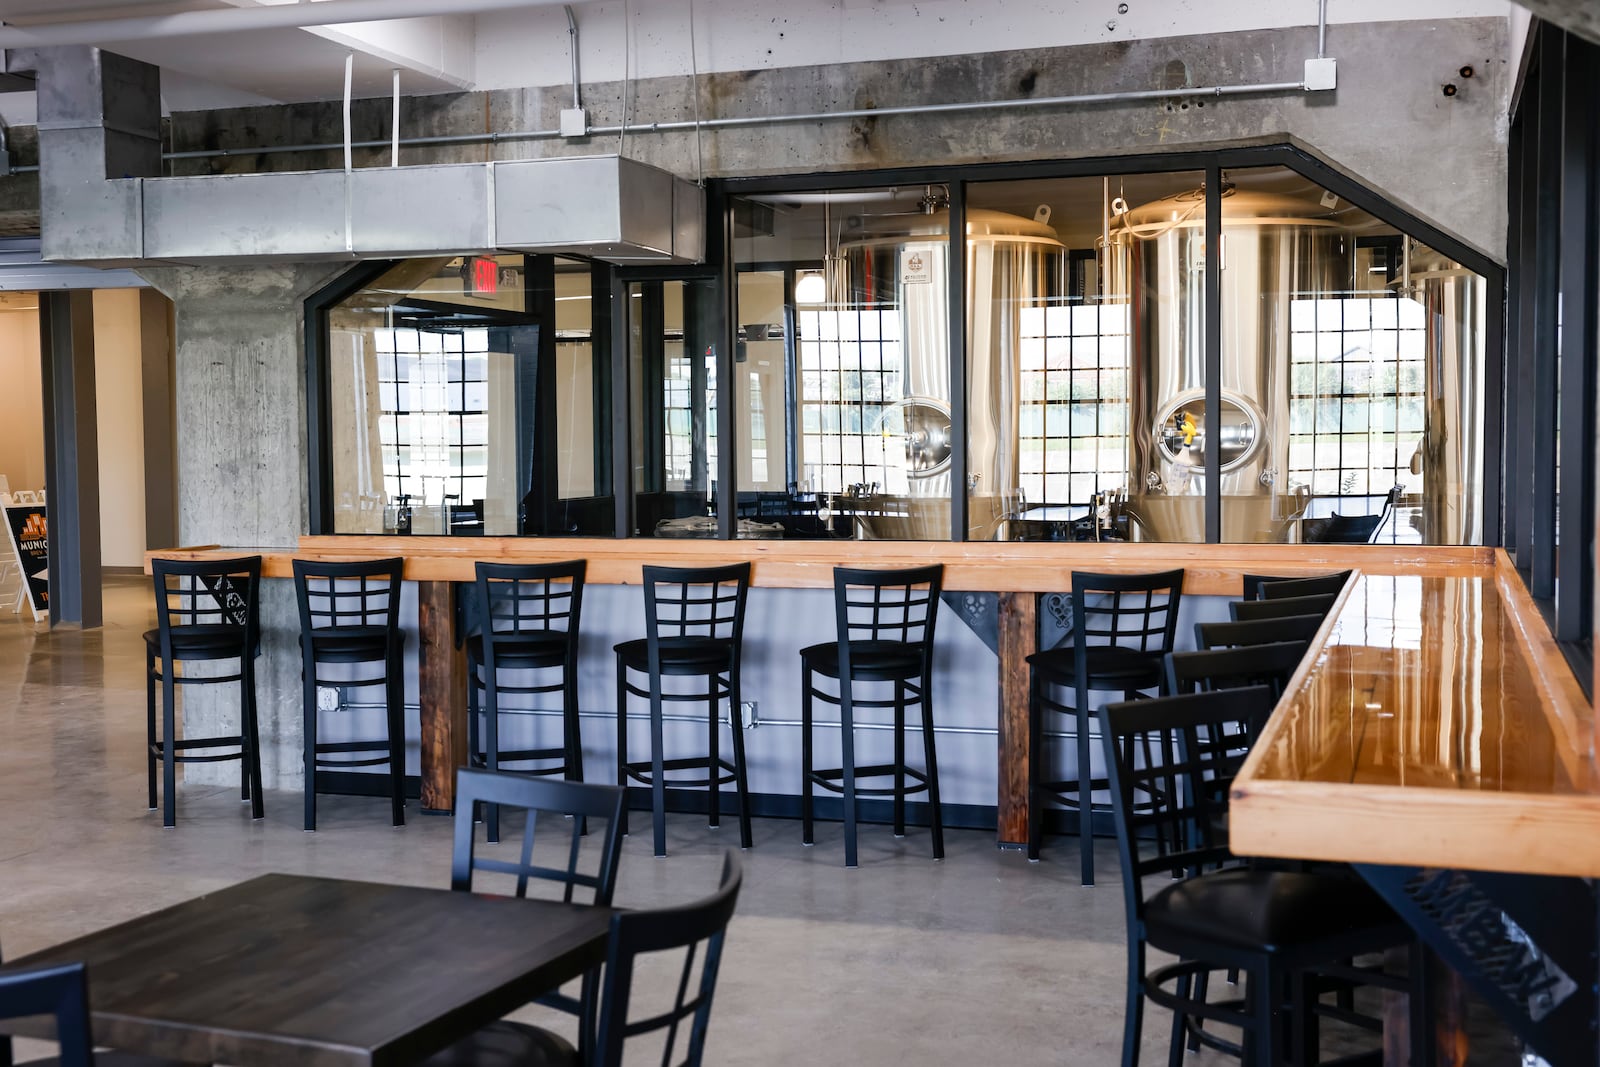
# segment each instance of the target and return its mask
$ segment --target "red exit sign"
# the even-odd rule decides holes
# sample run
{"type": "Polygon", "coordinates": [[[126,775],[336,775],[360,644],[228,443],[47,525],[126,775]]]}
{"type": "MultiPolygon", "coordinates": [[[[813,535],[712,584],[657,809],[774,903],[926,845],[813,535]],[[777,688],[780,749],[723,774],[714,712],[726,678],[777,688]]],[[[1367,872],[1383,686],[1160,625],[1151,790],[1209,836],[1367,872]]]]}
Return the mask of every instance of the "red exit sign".
{"type": "Polygon", "coordinates": [[[498,263],[494,258],[475,257],[470,260],[470,278],[472,291],[476,293],[489,294],[497,294],[499,276],[498,263]]]}

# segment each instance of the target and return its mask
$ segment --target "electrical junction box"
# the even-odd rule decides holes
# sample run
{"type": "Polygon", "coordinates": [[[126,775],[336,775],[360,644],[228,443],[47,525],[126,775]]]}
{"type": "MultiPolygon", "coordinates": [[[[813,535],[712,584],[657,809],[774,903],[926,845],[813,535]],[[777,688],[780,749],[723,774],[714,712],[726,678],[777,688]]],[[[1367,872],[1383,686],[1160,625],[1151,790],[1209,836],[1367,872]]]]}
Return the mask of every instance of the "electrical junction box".
{"type": "Polygon", "coordinates": [[[559,128],[562,136],[568,138],[585,137],[588,132],[587,109],[579,108],[569,108],[561,110],[559,120],[559,128]]]}
{"type": "Polygon", "coordinates": [[[1303,87],[1305,91],[1315,91],[1332,90],[1336,88],[1336,60],[1332,58],[1306,59],[1304,66],[1303,87]]]}

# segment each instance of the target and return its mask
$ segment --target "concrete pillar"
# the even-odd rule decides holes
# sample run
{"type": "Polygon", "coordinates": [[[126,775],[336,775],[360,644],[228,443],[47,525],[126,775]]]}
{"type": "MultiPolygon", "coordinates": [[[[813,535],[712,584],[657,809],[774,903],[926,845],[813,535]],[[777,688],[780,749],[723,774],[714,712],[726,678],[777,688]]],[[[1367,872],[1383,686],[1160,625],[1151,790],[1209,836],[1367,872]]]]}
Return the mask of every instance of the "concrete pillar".
{"type": "MultiPolygon", "coordinates": [[[[347,265],[286,264],[259,268],[149,268],[140,272],[173,302],[175,327],[174,385],[179,543],[292,548],[308,528],[303,300],[347,265]]],[[[269,788],[300,789],[302,729],[298,624],[291,582],[264,580],[261,616],[263,647],[257,670],[264,784],[269,788]]],[[[213,694],[208,687],[189,687],[182,710],[186,733],[227,733],[237,729],[238,705],[235,690],[213,694]]],[[[237,781],[234,764],[190,764],[184,769],[187,783],[237,781]]]]}
{"type": "Polygon", "coordinates": [[[95,394],[93,293],[87,290],[41,291],[39,315],[46,472],[48,495],[49,606],[51,626],[66,624],[91,628],[101,626],[101,572],[97,426],[95,394]]]}

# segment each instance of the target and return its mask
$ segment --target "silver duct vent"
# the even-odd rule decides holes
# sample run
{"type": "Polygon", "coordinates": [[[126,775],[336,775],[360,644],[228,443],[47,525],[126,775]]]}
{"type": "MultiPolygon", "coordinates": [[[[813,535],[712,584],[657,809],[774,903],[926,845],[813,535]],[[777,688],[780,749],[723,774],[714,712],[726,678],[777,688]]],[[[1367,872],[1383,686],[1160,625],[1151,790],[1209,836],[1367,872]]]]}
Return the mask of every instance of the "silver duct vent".
{"type": "Polygon", "coordinates": [[[576,254],[616,263],[693,263],[704,259],[705,208],[702,189],[661,169],[614,155],[396,168],[159,178],[159,85],[157,68],[92,48],[63,48],[7,55],[10,70],[38,70],[43,254],[46,259],[115,268],[153,262],[210,263],[437,256],[496,250],[576,254]]]}

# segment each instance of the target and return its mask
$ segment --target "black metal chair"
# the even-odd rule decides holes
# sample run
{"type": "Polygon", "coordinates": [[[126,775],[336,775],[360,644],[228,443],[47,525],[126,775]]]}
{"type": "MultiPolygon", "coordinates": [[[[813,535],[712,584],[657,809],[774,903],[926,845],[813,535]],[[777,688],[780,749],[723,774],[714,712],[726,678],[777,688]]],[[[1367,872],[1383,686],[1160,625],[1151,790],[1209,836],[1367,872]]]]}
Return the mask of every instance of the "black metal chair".
{"type": "Polygon", "coordinates": [[[1307,641],[1282,641],[1222,649],[1172,652],[1166,658],[1167,685],[1169,694],[1177,695],[1197,692],[1265,685],[1270,689],[1275,700],[1281,698],[1291,677],[1298,669],[1308,647],[1307,641]]]}
{"type": "Polygon", "coordinates": [[[1311,576],[1279,576],[1244,574],[1242,582],[1243,598],[1247,600],[1272,599],[1288,596],[1335,594],[1340,593],[1353,571],[1345,570],[1340,572],[1311,576]],[[1272,592],[1264,591],[1267,586],[1272,586],[1272,592]]]}
{"type": "Polygon", "coordinates": [[[367,561],[332,563],[294,559],[292,563],[301,627],[300,641],[304,692],[304,827],[308,832],[316,829],[316,770],[387,764],[393,825],[404,825],[404,707],[403,636],[399,623],[403,559],[397,557],[367,561]],[[383,739],[318,743],[318,686],[324,684],[342,689],[383,686],[387,736],[383,739]],[[381,669],[355,678],[322,676],[318,669],[325,665],[375,665],[381,669]],[[325,753],[339,758],[321,759],[325,753]]]}
{"type": "Polygon", "coordinates": [[[1248,601],[1229,602],[1230,616],[1233,621],[1249,621],[1283,618],[1300,615],[1326,616],[1337,600],[1337,594],[1321,594],[1248,601]]]}
{"type": "Polygon", "coordinates": [[[175,827],[176,763],[241,760],[241,799],[251,801],[253,819],[264,817],[260,762],[254,660],[260,653],[259,604],[261,556],[198,562],[152,559],[158,627],[144,633],[147,685],[147,762],[149,806],[153,811],[158,804],[157,763],[162,767],[163,825],[175,827]],[[241,722],[239,735],[177,738],[175,703],[177,685],[219,685],[238,682],[240,689],[241,722]],[[221,662],[238,660],[238,673],[192,674],[174,668],[184,662],[221,662]],[[159,681],[162,692],[160,732],[157,728],[156,686],[159,681]],[[191,750],[211,750],[230,749],[185,755],[191,750]]]}
{"type": "Polygon", "coordinates": [[[1325,617],[1319,613],[1278,618],[1244,621],[1201,622],[1195,625],[1196,645],[1201,650],[1241,647],[1289,641],[1311,642],[1324,623],[1325,617]]]}
{"type": "MultiPolygon", "coordinates": [[[[747,562],[717,567],[695,568],[643,567],[647,637],[616,644],[618,785],[636,781],[651,787],[655,856],[665,856],[665,787],[708,787],[709,825],[720,825],[721,785],[735,784],[742,848],[752,844],[740,699],[740,669],[744,615],[752,566],[747,562]],[[707,706],[708,754],[667,760],[664,751],[664,702],[699,702],[707,706]],[[649,760],[629,761],[627,710],[629,695],[650,700],[651,755],[649,760]],[[731,762],[721,757],[719,707],[727,701],[734,756],[731,762]],[[704,679],[704,688],[667,692],[662,678],[704,679]],[[666,772],[705,770],[705,778],[668,780],[666,772]],[[646,674],[644,688],[630,680],[632,674],[646,674]]],[[[623,832],[627,833],[627,815],[624,811],[623,832]]]]}
{"type": "Polygon", "coordinates": [[[857,867],[857,797],[893,796],[894,834],[905,834],[905,803],[908,793],[927,792],[934,859],[944,858],[942,815],[938,778],[931,687],[935,627],[942,582],[942,564],[927,567],[881,570],[834,567],[836,641],[802,648],[802,825],[804,845],[814,843],[814,787],[820,787],[842,795],[846,867],[857,867]],[[892,762],[858,767],[854,756],[857,709],[894,709],[894,753],[892,762]],[[818,700],[839,706],[842,755],[840,768],[816,769],[813,756],[814,702],[818,700]],[[907,707],[915,703],[920,711],[925,764],[921,770],[907,766],[905,748],[907,707]],[[892,686],[892,695],[867,698],[855,694],[856,683],[880,683],[892,686]],[[860,787],[859,778],[893,777],[890,787],[860,787]],[[836,694],[817,685],[819,677],[836,681],[836,694]]]}
{"type": "MultiPolygon", "coordinates": [[[[546,564],[497,564],[478,562],[475,568],[475,632],[465,641],[468,665],[468,744],[470,765],[494,771],[506,763],[541,762],[544,766],[514,768],[518,773],[538,776],[561,775],[570,781],[584,781],[577,684],[580,619],[586,564],[583,560],[546,564]],[[503,751],[500,744],[500,698],[506,694],[531,695],[562,693],[562,740],[561,745],[503,751]],[[534,672],[548,679],[550,672],[560,672],[556,680],[514,685],[501,680],[501,670],[534,672]],[[480,690],[483,696],[480,733],[480,690]]],[[[485,815],[488,842],[499,841],[499,806],[489,803],[485,815]]]]}
{"type": "Polygon", "coordinates": [[[725,856],[719,889],[699,901],[680,907],[619,912],[612,916],[607,953],[592,1030],[586,1020],[580,1042],[593,1052],[576,1048],[562,1037],[535,1026],[501,1020],[425,1061],[427,1067],[621,1067],[629,1040],[665,1030],[659,1062],[684,1067],[700,1067],[726,931],[736,905],[742,882],[741,863],[731,850],[725,856]],[[683,959],[671,1007],[640,1020],[629,1019],[635,964],[639,957],[682,949],[683,959]],[[687,1039],[681,1059],[674,1060],[681,1035],[687,1039]]]}
{"type": "MultiPolygon", "coordinates": [[[[1242,758],[1239,747],[1206,744],[1207,736],[1257,737],[1272,708],[1273,696],[1266,686],[1107,704],[1098,713],[1112,795],[1128,930],[1128,968],[1122,1065],[1138,1064],[1144,1000],[1172,1010],[1178,1017],[1242,1027],[1245,1035],[1237,1048],[1207,1032],[1206,1042],[1242,1054],[1247,1067],[1271,1067],[1290,1057],[1297,1064],[1315,1064],[1318,1035],[1314,999],[1326,975],[1372,978],[1341,961],[1411,943],[1409,930],[1369,888],[1343,877],[1239,866],[1218,837],[1224,822],[1219,793],[1207,783],[1235,775],[1242,758]],[[1197,978],[1233,968],[1247,976],[1244,1002],[1212,1002],[1192,993],[1197,978]],[[1175,956],[1177,961],[1146,972],[1147,946],[1175,956]],[[1147,896],[1144,880],[1159,875],[1160,887],[1147,896]]],[[[1174,1025],[1171,1062],[1179,1063],[1186,1030],[1174,1025]]]]}
{"type": "Polygon", "coordinates": [[[1130,699],[1144,691],[1161,689],[1164,679],[1163,657],[1173,650],[1184,572],[1177,570],[1137,575],[1112,575],[1073,571],[1071,579],[1073,645],[1041,651],[1030,656],[1028,859],[1038,860],[1043,830],[1043,806],[1047,799],[1078,813],[1082,884],[1093,885],[1093,791],[1107,787],[1106,779],[1093,776],[1091,762],[1089,692],[1110,690],[1130,699]],[[1076,767],[1073,779],[1049,780],[1044,772],[1045,713],[1072,716],[1076,747],[1076,767]],[[1071,689],[1075,695],[1071,706],[1053,699],[1055,688],[1071,689]]]}

